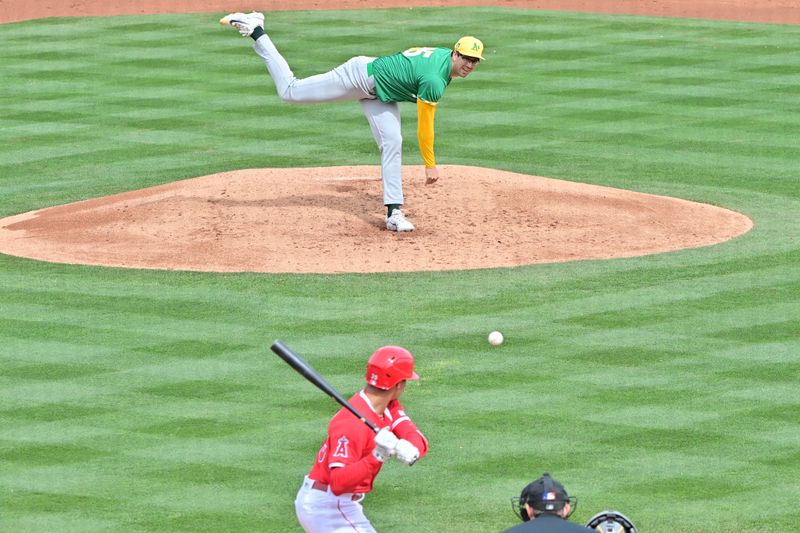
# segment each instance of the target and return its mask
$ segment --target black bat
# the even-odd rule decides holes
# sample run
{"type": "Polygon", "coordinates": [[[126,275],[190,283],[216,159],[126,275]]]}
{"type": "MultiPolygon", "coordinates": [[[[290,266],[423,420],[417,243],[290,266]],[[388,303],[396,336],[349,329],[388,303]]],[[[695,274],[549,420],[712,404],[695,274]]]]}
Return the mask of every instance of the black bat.
{"type": "Polygon", "coordinates": [[[275,340],[270,349],[274,352],[299,373],[318,388],[330,396],[342,406],[349,411],[376,433],[380,430],[364,416],[360,413],[338,392],[312,367],[297,354],[280,340],[275,340]]]}

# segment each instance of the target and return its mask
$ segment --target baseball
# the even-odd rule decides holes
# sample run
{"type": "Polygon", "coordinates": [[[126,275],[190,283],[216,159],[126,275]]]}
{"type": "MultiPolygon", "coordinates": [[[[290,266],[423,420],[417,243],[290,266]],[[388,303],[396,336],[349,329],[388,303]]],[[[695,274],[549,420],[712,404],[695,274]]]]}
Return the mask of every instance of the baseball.
{"type": "Polygon", "coordinates": [[[504,340],[503,334],[498,331],[492,331],[488,336],[488,342],[492,345],[496,346],[502,344],[504,340]]]}

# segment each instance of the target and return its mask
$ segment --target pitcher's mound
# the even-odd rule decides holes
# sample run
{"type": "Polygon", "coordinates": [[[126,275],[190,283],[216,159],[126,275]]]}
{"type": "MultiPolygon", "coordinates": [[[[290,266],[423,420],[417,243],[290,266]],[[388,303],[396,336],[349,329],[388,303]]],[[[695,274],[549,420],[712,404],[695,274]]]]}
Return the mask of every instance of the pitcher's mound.
{"type": "Polygon", "coordinates": [[[91,200],[29,212],[0,220],[0,253],[56,262],[154,269],[231,272],[316,273],[425,271],[509,267],[537,263],[636,256],[715,244],[749,231],[753,222],[741,214],[706,204],[483,168],[460,166],[440,166],[440,182],[426,187],[421,167],[405,167],[406,217],[416,225],[417,231],[399,234],[385,230],[379,166],[350,166],[346,167],[257,169],[226,172],[91,200]]]}

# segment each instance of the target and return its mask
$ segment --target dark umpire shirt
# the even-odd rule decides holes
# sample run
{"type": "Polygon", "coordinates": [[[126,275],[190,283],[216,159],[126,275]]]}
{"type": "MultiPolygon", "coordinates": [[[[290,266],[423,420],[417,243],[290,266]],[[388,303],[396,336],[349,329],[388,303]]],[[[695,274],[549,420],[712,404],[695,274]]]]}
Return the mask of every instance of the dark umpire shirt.
{"type": "Polygon", "coordinates": [[[594,531],[588,528],[565,520],[558,516],[545,513],[532,520],[523,523],[503,531],[502,533],[583,533],[594,531]]]}

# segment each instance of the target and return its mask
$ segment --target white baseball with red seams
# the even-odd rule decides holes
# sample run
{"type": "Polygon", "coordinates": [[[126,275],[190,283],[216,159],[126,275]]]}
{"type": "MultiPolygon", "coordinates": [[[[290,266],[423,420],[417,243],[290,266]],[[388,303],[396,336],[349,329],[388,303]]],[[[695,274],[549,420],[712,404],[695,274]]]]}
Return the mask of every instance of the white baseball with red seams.
{"type": "Polygon", "coordinates": [[[488,336],[488,341],[492,346],[497,346],[503,343],[504,337],[502,333],[498,331],[492,331],[488,336]]]}

